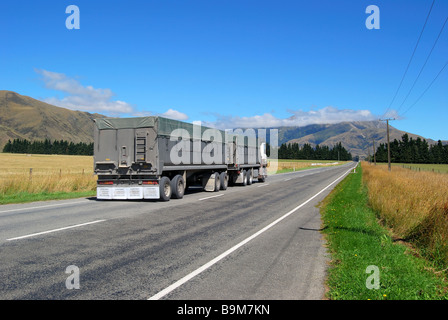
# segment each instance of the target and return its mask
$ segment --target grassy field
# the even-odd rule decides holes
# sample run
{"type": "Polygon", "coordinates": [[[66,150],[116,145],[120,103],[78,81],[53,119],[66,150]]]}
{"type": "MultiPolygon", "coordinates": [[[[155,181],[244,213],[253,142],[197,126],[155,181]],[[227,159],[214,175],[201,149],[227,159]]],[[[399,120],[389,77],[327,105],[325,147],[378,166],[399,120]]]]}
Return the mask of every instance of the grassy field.
{"type": "Polygon", "coordinates": [[[394,241],[393,233],[390,229],[383,226],[378,219],[377,212],[370,207],[367,189],[363,183],[364,166],[357,169],[355,173],[350,173],[332,192],[321,205],[321,210],[323,222],[323,233],[327,241],[328,248],[331,255],[331,264],[327,281],[328,290],[327,297],[333,300],[431,300],[448,299],[448,291],[445,274],[434,272],[433,265],[426,260],[415,256],[413,250],[405,243],[398,241],[394,241]]]}
{"type": "MultiPolygon", "coordinates": [[[[96,188],[96,176],[93,175],[93,157],[85,156],[17,154],[0,153],[0,160],[3,165],[0,175],[0,204],[28,202],[33,201],[56,199],[64,199],[77,197],[94,196],[96,188]]],[[[279,173],[313,168],[321,166],[334,165],[335,161],[286,160],[279,160],[278,172],[274,172],[272,166],[269,174],[279,173]]],[[[346,163],[340,162],[337,165],[346,163]]]]}
{"type": "Polygon", "coordinates": [[[401,163],[393,163],[392,166],[402,167],[403,168],[415,171],[429,171],[437,173],[448,173],[448,164],[421,164],[401,163]]]}
{"type": "MultiPolygon", "coordinates": [[[[400,167],[406,169],[414,171],[428,171],[438,173],[448,173],[448,164],[430,164],[408,163],[392,163],[392,168],[396,167],[400,167]]],[[[382,166],[387,166],[387,163],[378,163],[375,165],[382,166]]]]}
{"type": "Polygon", "coordinates": [[[10,154],[6,154],[0,153],[0,160],[2,164],[2,169],[0,172],[0,204],[45,200],[54,199],[62,199],[95,195],[96,182],[96,178],[93,174],[93,157],[89,156],[40,155],[10,154]]]}
{"type": "Polygon", "coordinates": [[[431,260],[437,269],[447,269],[448,265],[448,175],[426,171],[412,171],[397,166],[393,167],[391,172],[387,171],[387,166],[375,166],[363,162],[364,180],[369,192],[369,202],[371,206],[378,214],[383,223],[393,230],[395,237],[413,244],[419,249],[419,253],[431,260]]]}

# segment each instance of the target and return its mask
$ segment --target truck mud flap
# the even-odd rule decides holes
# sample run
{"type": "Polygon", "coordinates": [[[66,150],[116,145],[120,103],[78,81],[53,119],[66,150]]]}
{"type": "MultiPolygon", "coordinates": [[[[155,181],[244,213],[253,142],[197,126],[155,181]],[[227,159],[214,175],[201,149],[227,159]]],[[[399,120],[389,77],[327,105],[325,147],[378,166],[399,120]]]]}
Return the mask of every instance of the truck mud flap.
{"type": "Polygon", "coordinates": [[[104,200],[116,200],[139,199],[159,199],[160,195],[159,186],[147,186],[143,187],[139,186],[133,187],[97,187],[97,199],[104,200]]]}
{"type": "Polygon", "coordinates": [[[202,179],[202,184],[204,191],[211,192],[218,191],[219,189],[219,185],[217,189],[217,186],[216,179],[219,179],[219,174],[213,173],[211,174],[204,174],[203,178],[202,179]]]}

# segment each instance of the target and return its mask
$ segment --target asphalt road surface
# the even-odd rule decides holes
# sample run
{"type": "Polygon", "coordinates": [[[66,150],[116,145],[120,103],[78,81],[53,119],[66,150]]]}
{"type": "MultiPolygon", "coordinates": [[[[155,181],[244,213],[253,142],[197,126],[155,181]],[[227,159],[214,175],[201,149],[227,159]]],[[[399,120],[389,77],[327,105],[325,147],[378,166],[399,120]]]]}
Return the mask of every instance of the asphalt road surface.
{"type": "Polygon", "coordinates": [[[316,205],[353,169],[355,162],[343,166],[320,168],[270,176],[265,183],[231,187],[224,191],[212,193],[192,189],[181,200],[161,201],[98,201],[94,198],[44,202],[0,206],[0,299],[93,299],[97,300],[124,299],[173,299],[177,300],[252,299],[284,300],[295,299],[322,299],[328,259],[322,236],[320,214],[316,205]]]}

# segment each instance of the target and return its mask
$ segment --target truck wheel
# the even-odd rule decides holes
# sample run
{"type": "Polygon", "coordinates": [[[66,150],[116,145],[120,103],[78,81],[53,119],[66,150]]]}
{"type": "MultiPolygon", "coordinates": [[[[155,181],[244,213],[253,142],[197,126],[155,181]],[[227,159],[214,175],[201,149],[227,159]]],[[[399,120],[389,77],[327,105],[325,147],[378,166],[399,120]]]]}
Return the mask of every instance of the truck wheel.
{"type": "Polygon", "coordinates": [[[172,193],[172,190],[169,177],[163,176],[160,180],[159,184],[160,192],[160,199],[164,201],[169,201],[171,197],[172,193]]]}
{"type": "Polygon", "coordinates": [[[171,181],[170,186],[171,184],[172,196],[173,198],[178,199],[182,199],[184,195],[185,191],[185,182],[183,176],[179,175],[176,175],[171,181]]]}
{"type": "Polygon", "coordinates": [[[245,170],[243,170],[243,180],[242,185],[245,186],[247,185],[247,171],[245,170]]]}
{"type": "Polygon", "coordinates": [[[226,173],[225,171],[220,174],[221,188],[222,190],[226,190],[228,186],[229,182],[229,177],[227,173],[227,171],[226,173]]]}
{"type": "Polygon", "coordinates": [[[253,182],[253,172],[252,170],[248,170],[247,173],[247,185],[251,185],[253,182]]]}
{"type": "Polygon", "coordinates": [[[217,192],[220,190],[221,183],[220,180],[220,176],[218,172],[216,172],[215,174],[214,172],[215,178],[215,187],[214,191],[217,192]]]}

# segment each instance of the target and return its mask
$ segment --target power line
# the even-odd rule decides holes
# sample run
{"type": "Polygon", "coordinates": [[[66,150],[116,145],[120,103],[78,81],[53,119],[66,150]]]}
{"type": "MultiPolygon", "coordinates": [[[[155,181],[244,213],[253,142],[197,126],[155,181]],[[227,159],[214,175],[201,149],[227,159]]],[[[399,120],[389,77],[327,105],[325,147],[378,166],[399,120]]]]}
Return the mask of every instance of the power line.
{"type": "Polygon", "coordinates": [[[414,56],[415,53],[421,38],[425,28],[431,12],[434,4],[435,2],[435,0],[433,0],[429,11],[422,29],[420,33],[419,37],[415,46],[412,54],[405,71],[403,75],[399,85],[396,91],[392,100],[383,116],[385,116],[389,110],[395,100],[396,97],[402,85],[404,79],[407,73],[414,56]]]}
{"type": "Polygon", "coordinates": [[[405,98],[397,110],[397,112],[399,111],[409,96],[416,83],[419,78],[429,59],[439,39],[448,20],[448,15],[436,39],[420,71],[412,86],[408,92],[405,98]]]}
{"type": "Polygon", "coordinates": [[[448,64],[448,60],[441,69],[436,76],[418,98],[403,114],[402,112],[402,116],[410,110],[422,97],[429,89],[439,76],[448,64]]]}

